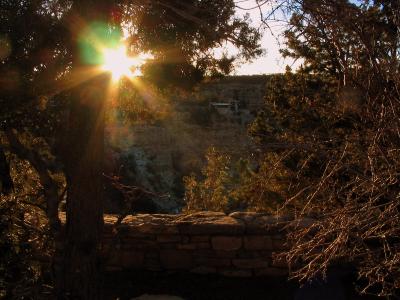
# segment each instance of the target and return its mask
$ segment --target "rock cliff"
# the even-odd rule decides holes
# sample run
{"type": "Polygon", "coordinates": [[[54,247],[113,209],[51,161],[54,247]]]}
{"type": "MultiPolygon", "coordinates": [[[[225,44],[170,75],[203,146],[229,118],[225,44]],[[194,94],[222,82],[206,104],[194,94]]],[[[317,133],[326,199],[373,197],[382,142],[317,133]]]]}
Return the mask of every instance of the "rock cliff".
{"type": "MultiPolygon", "coordinates": [[[[169,113],[162,119],[152,124],[140,124],[129,126],[122,124],[113,124],[108,126],[107,147],[107,159],[106,164],[111,173],[118,174],[126,185],[133,185],[141,187],[155,193],[150,197],[144,197],[141,201],[132,207],[132,211],[153,212],[178,212],[182,206],[182,200],[184,189],[182,178],[192,173],[199,174],[205,162],[205,153],[209,147],[214,147],[226,151],[233,157],[240,157],[242,153],[248,153],[253,146],[247,134],[247,126],[254,118],[264,99],[266,76],[240,76],[238,77],[228,77],[220,80],[203,83],[190,94],[172,96],[169,100],[169,113]]],[[[119,193],[111,189],[107,207],[109,212],[119,211],[124,204],[119,193]]]]}

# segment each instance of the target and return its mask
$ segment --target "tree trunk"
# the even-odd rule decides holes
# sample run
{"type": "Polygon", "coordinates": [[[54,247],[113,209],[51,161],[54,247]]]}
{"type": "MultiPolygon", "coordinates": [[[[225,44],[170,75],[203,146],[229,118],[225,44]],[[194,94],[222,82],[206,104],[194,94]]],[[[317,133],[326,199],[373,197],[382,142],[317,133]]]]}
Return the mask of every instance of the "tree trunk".
{"type": "Polygon", "coordinates": [[[106,91],[108,84],[108,76],[102,75],[80,86],[73,91],[68,134],[69,144],[66,168],[68,192],[67,197],[66,242],[64,248],[63,267],[65,292],[69,294],[73,299],[100,299],[99,289],[101,278],[101,272],[99,262],[100,241],[102,237],[103,217],[103,188],[102,179],[104,144],[104,111],[106,91]]]}
{"type": "MultiPolygon", "coordinates": [[[[71,90],[71,105],[64,157],[67,182],[65,242],[61,254],[62,261],[60,270],[56,271],[56,289],[74,299],[101,299],[100,286],[102,278],[102,272],[100,264],[100,252],[103,224],[103,178],[102,174],[104,154],[104,110],[108,87],[110,83],[108,74],[102,74],[87,81],[71,90]]],[[[108,25],[114,1],[106,0],[86,0],[84,1],[74,1],[71,10],[71,46],[73,57],[73,69],[78,70],[89,67],[86,62],[81,60],[78,42],[84,28],[76,26],[77,22],[84,25],[89,25],[93,22],[102,22],[108,25]]]]}
{"type": "Polygon", "coordinates": [[[10,166],[6,158],[3,148],[0,145],[0,195],[3,194],[7,195],[11,193],[14,189],[13,181],[10,174],[10,166]]]}

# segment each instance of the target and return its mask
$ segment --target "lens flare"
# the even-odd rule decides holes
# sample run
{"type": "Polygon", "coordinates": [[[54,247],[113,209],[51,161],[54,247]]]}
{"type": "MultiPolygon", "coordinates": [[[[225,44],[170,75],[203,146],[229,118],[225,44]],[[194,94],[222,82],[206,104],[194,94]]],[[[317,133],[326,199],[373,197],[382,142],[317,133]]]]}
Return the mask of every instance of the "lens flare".
{"type": "Polygon", "coordinates": [[[126,77],[130,77],[135,76],[136,72],[143,63],[143,60],[138,57],[129,57],[127,54],[127,50],[125,46],[121,46],[114,49],[104,49],[103,54],[103,63],[102,68],[103,70],[111,73],[113,80],[118,80],[125,76],[126,77]]]}

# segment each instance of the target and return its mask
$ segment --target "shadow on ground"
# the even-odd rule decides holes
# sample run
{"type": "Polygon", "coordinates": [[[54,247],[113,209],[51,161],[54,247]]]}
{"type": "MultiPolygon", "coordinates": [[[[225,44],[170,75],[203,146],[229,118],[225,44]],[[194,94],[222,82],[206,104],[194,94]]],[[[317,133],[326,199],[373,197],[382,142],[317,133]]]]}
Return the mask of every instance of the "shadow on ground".
{"type": "MultiPolygon", "coordinates": [[[[161,295],[168,295],[179,296],[186,300],[260,300],[275,300],[304,299],[298,298],[299,292],[299,286],[294,282],[288,282],[286,278],[229,278],[212,275],[196,275],[184,273],[160,273],[139,271],[135,272],[126,272],[110,273],[106,275],[104,287],[106,296],[106,300],[117,299],[123,300],[138,297],[144,294],[161,295]]],[[[378,298],[367,296],[361,297],[354,292],[352,280],[347,280],[344,282],[345,290],[344,299],[349,300],[371,300],[378,298]]],[[[306,300],[320,299],[324,299],[313,293],[317,298],[312,297],[306,300]]]]}

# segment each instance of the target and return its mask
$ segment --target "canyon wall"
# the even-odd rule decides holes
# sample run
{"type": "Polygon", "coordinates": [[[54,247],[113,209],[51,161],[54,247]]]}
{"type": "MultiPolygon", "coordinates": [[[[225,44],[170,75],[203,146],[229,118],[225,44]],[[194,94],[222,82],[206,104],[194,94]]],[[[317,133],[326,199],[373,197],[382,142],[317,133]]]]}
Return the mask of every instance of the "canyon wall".
{"type": "MultiPolygon", "coordinates": [[[[168,114],[156,122],[137,124],[130,126],[125,123],[109,125],[107,132],[108,136],[106,142],[108,150],[107,164],[111,165],[110,169],[115,173],[120,174],[125,184],[139,186],[161,196],[144,200],[153,205],[138,204],[136,212],[151,212],[175,213],[180,211],[184,190],[182,178],[191,174],[199,174],[205,163],[205,153],[211,146],[220,149],[229,154],[235,159],[252,152],[254,146],[247,133],[247,126],[255,117],[262,105],[265,91],[266,76],[234,76],[215,81],[206,82],[189,94],[172,96],[169,100],[168,114]]],[[[119,197],[110,196],[111,200],[107,203],[107,211],[113,213],[121,210],[120,203],[114,199],[119,197]]]]}

